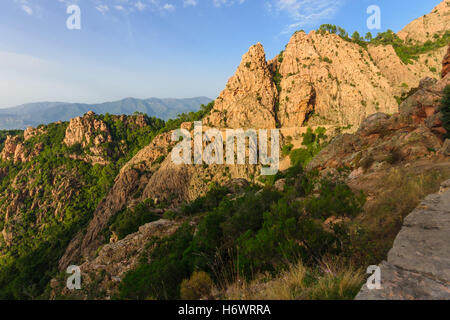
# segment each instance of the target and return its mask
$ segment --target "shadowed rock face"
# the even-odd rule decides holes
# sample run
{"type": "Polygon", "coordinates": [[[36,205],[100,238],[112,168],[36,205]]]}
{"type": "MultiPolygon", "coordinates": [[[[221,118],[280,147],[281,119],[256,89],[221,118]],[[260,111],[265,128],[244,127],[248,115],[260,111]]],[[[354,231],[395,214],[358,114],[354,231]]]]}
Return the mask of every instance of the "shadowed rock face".
{"type": "Polygon", "coordinates": [[[442,78],[444,78],[449,72],[450,74],[450,47],[449,45],[447,53],[444,58],[443,65],[442,74],[442,78]]]}
{"type": "Polygon", "coordinates": [[[381,272],[381,290],[369,290],[365,284],[355,299],[360,300],[378,300],[437,299],[450,299],[450,180],[443,183],[439,193],[430,195],[405,219],[403,227],[395,240],[393,247],[388,254],[388,259],[380,264],[381,272]]]}

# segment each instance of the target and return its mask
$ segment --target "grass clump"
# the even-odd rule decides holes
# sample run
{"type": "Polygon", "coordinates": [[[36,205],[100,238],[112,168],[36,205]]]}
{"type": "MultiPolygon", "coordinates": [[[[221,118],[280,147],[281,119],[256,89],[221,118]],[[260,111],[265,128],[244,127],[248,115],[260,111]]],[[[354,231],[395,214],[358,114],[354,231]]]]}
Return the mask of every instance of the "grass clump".
{"type": "Polygon", "coordinates": [[[315,268],[308,267],[300,262],[290,264],[288,268],[274,277],[269,274],[261,274],[253,281],[248,283],[242,281],[231,284],[226,291],[226,299],[261,300],[344,300],[353,299],[359,290],[364,280],[364,275],[362,271],[351,266],[344,266],[336,264],[323,263],[321,267],[315,268]]]}
{"type": "Polygon", "coordinates": [[[181,299],[186,300],[198,300],[210,296],[212,290],[214,286],[213,282],[209,275],[205,272],[201,271],[195,271],[189,279],[185,279],[181,284],[181,290],[180,288],[181,295],[181,299]]]}

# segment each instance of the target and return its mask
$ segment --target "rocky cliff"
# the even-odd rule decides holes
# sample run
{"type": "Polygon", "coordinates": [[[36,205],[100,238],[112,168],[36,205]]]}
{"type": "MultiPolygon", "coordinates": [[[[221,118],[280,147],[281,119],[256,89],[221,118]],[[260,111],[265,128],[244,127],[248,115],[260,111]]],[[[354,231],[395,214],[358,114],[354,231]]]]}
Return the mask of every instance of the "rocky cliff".
{"type": "Polygon", "coordinates": [[[450,299],[450,249],[449,245],[450,241],[450,179],[442,184],[440,192],[428,196],[404,221],[404,225],[396,238],[393,246],[388,255],[387,261],[383,261],[379,266],[381,270],[381,289],[369,290],[365,284],[355,299],[360,300],[416,300],[441,299],[446,300],[450,299]]]}
{"type": "MultiPolygon", "coordinates": [[[[0,241],[0,257],[13,247],[21,246],[21,242],[25,234],[36,234],[28,240],[34,237],[38,239],[42,234],[52,229],[52,225],[57,221],[62,224],[73,220],[72,210],[91,201],[95,203],[98,190],[94,185],[98,183],[106,187],[109,177],[102,181],[90,179],[96,163],[100,171],[108,164],[125,156],[131,146],[130,141],[122,140],[119,135],[113,136],[111,129],[99,116],[90,112],[82,117],[75,118],[68,123],[55,123],[48,126],[30,127],[21,134],[14,136],[7,136],[1,154],[1,171],[2,192],[0,204],[0,221],[3,237],[0,241]],[[73,160],[83,160],[81,163],[73,160]],[[73,147],[79,144],[79,148],[73,147]]],[[[144,129],[149,126],[144,116],[112,116],[111,120],[126,129],[133,130],[144,129]]],[[[113,171],[113,165],[109,165],[109,175],[113,171]]]]}
{"type": "Polygon", "coordinates": [[[448,49],[448,50],[445,56],[444,57],[442,72],[441,73],[443,79],[449,72],[450,74],[450,45],[448,49]]]}
{"type": "MultiPolygon", "coordinates": [[[[352,125],[356,127],[369,115],[378,112],[392,114],[398,111],[398,98],[419,85],[419,81],[425,77],[438,78],[442,69],[442,60],[447,50],[445,46],[419,54],[407,63],[400,58],[392,45],[366,44],[325,31],[313,31],[307,34],[300,30],[292,36],[284,51],[266,63],[264,50],[261,44],[253,45],[244,56],[236,72],[229,80],[225,88],[217,99],[211,115],[205,120],[206,124],[218,127],[242,128],[272,128],[276,126],[284,128],[318,124],[352,125]]],[[[439,12],[438,19],[431,19],[438,24],[444,23],[446,12],[439,12]]],[[[444,26],[429,29],[433,34],[440,37],[444,26]]]]}
{"type": "Polygon", "coordinates": [[[242,60],[234,76],[229,79],[225,88],[216,100],[214,108],[206,123],[211,126],[219,128],[227,127],[230,128],[275,128],[276,122],[275,105],[278,98],[277,88],[272,80],[272,75],[267,64],[263,46],[259,43],[250,48],[248,52],[242,58],[242,60]]]}
{"type": "MultiPolygon", "coordinates": [[[[205,194],[212,183],[222,184],[232,179],[244,178],[251,180],[258,176],[260,166],[250,165],[177,165],[173,163],[170,154],[172,147],[176,144],[171,140],[172,132],[168,132],[157,136],[152,143],[137,153],[121,170],[107,196],[103,199],[95,210],[94,215],[85,232],[77,235],[69,245],[59,264],[61,270],[65,269],[69,264],[82,258],[90,259],[94,256],[96,249],[106,241],[102,235],[111,218],[121,210],[127,207],[131,207],[147,199],[152,199],[158,202],[163,201],[169,202],[172,208],[178,208],[182,203],[193,200],[205,194]]],[[[186,123],[181,126],[189,129],[192,125],[186,123]]],[[[207,130],[208,126],[202,129],[207,130]]]]}
{"type": "Polygon", "coordinates": [[[407,42],[425,42],[428,40],[432,40],[435,34],[442,34],[450,29],[450,1],[444,0],[431,11],[431,13],[425,15],[413,21],[398,33],[399,37],[407,42]]]}
{"type": "Polygon", "coordinates": [[[356,171],[355,175],[371,168],[382,169],[382,162],[398,160],[412,160],[429,156],[448,156],[447,150],[443,148],[444,144],[442,137],[444,130],[441,123],[439,111],[442,92],[446,85],[450,84],[450,78],[448,75],[440,81],[431,79],[424,79],[416,92],[403,102],[400,106],[400,112],[390,116],[383,113],[376,113],[365,119],[356,133],[338,136],[308,164],[308,169],[331,169],[344,166],[356,171]]]}

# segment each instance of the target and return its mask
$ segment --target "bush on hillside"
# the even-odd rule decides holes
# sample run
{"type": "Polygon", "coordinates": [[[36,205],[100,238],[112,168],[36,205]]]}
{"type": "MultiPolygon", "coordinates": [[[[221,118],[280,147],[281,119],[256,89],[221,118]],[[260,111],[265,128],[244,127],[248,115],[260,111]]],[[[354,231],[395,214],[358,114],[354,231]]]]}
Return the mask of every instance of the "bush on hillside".
{"type": "Polygon", "coordinates": [[[186,300],[198,300],[209,296],[214,286],[214,283],[206,272],[200,271],[195,271],[189,279],[185,279],[181,284],[180,293],[181,299],[186,300]]]}

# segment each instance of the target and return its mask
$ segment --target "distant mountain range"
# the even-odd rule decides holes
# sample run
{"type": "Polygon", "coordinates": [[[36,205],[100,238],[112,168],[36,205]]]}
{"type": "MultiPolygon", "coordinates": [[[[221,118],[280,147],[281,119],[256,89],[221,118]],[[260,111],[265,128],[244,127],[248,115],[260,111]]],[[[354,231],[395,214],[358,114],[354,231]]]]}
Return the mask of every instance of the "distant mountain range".
{"type": "Polygon", "coordinates": [[[205,97],[194,97],[196,98],[178,99],[169,98],[165,99],[152,98],[144,99],[126,98],[120,101],[108,102],[97,104],[90,104],[59,102],[45,102],[31,103],[9,108],[0,109],[0,130],[23,129],[29,126],[36,126],[58,121],[67,121],[74,117],[81,116],[89,111],[93,111],[98,114],[103,114],[108,113],[122,115],[120,114],[130,115],[137,111],[145,113],[149,116],[157,117],[165,120],[176,117],[179,114],[184,112],[197,111],[201,104],[208,104],[212,99],[205,97]]]}

